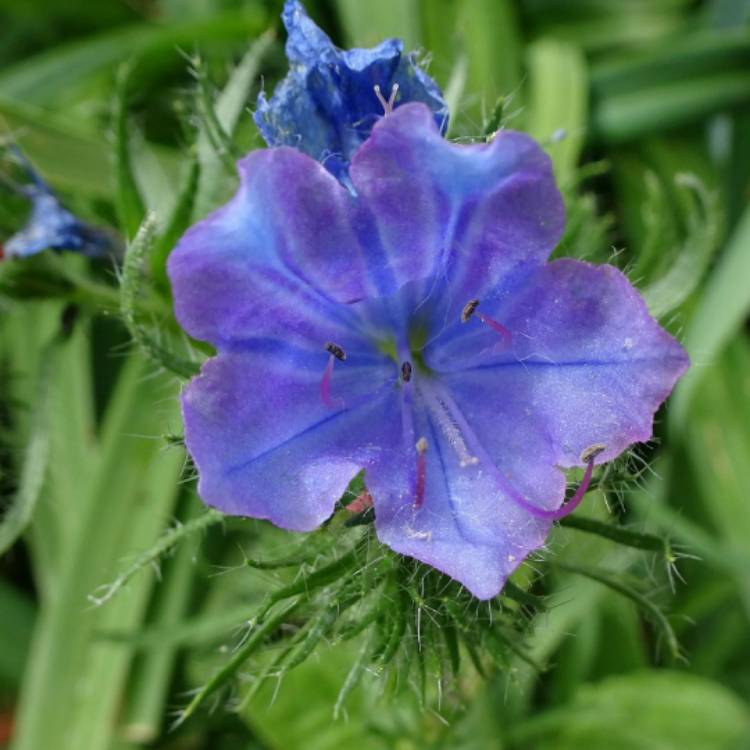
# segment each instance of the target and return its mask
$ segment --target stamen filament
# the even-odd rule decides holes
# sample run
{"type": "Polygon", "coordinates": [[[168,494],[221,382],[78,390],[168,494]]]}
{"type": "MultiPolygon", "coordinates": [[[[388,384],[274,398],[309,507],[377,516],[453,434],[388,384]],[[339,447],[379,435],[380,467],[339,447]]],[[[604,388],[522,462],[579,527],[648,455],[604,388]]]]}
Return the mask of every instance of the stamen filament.
{"type": "Polygon", "coordinates": [[[332,399],[330,394],[332,373],[336,357],[332,352],[329,356],[320,385],[320,393],[321,399],[326,406],[333,409],[340,408],[343,406],[343,399],[332,399]]]}
{"type": "Polygon", "coordinates": [[[335,360],[346,361],[346,354],[344,349],[338,344],[328,341],[325,345],[325,350],[330,354],[320,385],[320,391],[321,399],[327,407],[336,409],[344,407],[345,403],[342,399],[332,399],[330,393],[332,375],[335,360]]]}
{"type": "Polygon", "coordinates": [[[503,347],[506,348],[510,346],[511,342],[511,332],[504,326],[502,324],[479,311],[476,311],[476,316],[486,325],[500,335],[503,340],[503,347]]]}
{"type": "MultiPolygon", "coordinates": [[[[481,460],[482,466],[491,472],[505,493],[518,505],[535,517],[551,520],[558,520],[573,512],[580,503],[588,490],[592,478],[595,458],[606,449],[604,445],[596,444],[589,447],[581,454],[581,461],[587,464],[582,481],[571,499],[557,510],[548,510],[539,508],[530,502],[510,484],[478,440],[459,408],[448,394],[443,393],[441,388],[441,394],[429,394],[428,403],[436,401],[445,409],[462,438],[466,440],[478,457],[475,461],[481,460]]],[[[429,387],[438,388],[434,384],[429,387]]]]}
{"type": "Polygon", "coordinates": [[[477,464],[480,460],[470,452],[463,434],[447,405],[441,397],[432,393],[430,388],[421,388],[420,392],[434,417],[440,429],[458,456],[461,468],[477,464]]]}
{"type": "Polygon", "coordinates": [[[461,322],[466,323],[475,315],[486,325],[500,335],[503,340],[503,344],[504,348],[509,347],[511,342],[511,333],[506,327],[494,319],[477,310],[480,303],[478,299],[472,299],[463,307],[461,315],[461,322]]]}
{"type": "Polygon", "coordinates": [[[421,508],[424,502],[426,483],[426,453],[428,445],[427,441],[423,436],[416,442],[417,459],[415,489],[414,507],[417,509],[421,508]]]}

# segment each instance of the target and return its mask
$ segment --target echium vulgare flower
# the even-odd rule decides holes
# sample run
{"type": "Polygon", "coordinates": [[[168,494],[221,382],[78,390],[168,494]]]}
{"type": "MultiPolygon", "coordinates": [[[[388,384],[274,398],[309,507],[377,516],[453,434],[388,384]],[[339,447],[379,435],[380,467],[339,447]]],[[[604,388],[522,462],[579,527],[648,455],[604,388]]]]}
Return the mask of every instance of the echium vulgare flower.
{"type": "Polygon", "coordinates": [[[14,160],[23,168],[29,179],[28,184],[20,185],[10,183],[14,189],[29,200],[31,204],[31,212],[26,224],[0,247],[0,257],[27,257],[49,249],[57,251],[73,251],[93,257],[99,257],[114,249],[113,238],[101,230],[84,223],[64,207],[49,187],[18,148],[12,145],[9,150],[14,160]]]}
{"type": "Polygon", "coordinates": [[[269,146],[293,145],[321,162],[330,171],[345,182],[349,161],[357,149],[368,137],[376,121],[387,111],[402,103],[419,100],[429,106],[438,125],[444,132],[448,123],[448,109],[438,86],[417,63],[414,53],[404,54],[402,40],[390,39],[371,49],[340,50],[333,45],[329,37],[311,20],[298,0],[286,0],[282,18],[288,33],[286,51],[291,70],[268,101],[261,92],[254,119],[269,146]],[[379,93],[373,97],[373,88],[379,93]]]}
{"type": "Polygon", "coordinates": [[[362,469],[374,506],[376,532],[382,542],[459,580],[478,598],[492,598],[527,554],[543,545],[553,520],[565,512],[566,469],[610,461],[633,443],[651,438],[653,415],[689,363],[683,348],[652,319],[638,293],[618,269],[566,259],[545,262],[561,236],[565,215],[548,158],[529,136],[503,130],[487,145],[453,145],[442,138],[430,109],[412,102],[383,117],[351,160],[349,190],[308,155],[287,147],[255,151],[239,162],[241,186],[232,200],[186,233],[169,259],[177,316],[189,335],[213,343],[218,353],[185,389],[182,400],[187,446],[199,470],[199,492],[205,502],[226,512],[265,519],[289,530],[312,530],[327,518],[352,478],[362,469]]]}

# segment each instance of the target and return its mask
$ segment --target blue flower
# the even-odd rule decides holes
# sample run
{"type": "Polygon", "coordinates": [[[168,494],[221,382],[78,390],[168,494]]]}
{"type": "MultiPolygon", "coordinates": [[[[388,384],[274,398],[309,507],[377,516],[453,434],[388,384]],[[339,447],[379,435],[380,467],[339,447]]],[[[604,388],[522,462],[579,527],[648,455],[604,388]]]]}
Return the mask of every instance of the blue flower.
{"type": "Polygon", "coordinates": [[[423,102],[431,109],[438,127],[445,133],[448,121],[448,110],[438,85],[418,66],[413,53],[404,55],[402,40],[386,40],[373,49],[354,49],[343,51],[335,47],[327,35],[310,20],[299,0],[287,0],[282,17],[288,33],[286,53],[290,63],[290,72],[277,88],[269,102],[263,93],[259,95],[255,121],[269,146],[294,146],[322,163],[335,176],[345,179],[350,158],[369,135],[374,125],[385,112],[402,103],[423,102]]]}
{"type": "Polygon", "coordinates": [[[544,543],[553,520],[572,509],[564,504],[567,468],[584,467],[589,480],[593,465],[615,458],[633,443],[651,438],[654,413],[689,364],[684,349],[653,320],[637,291],[618,269],[566,259],[546,262],[564,230],[564,210],[548,158],[530,137],[503,130],[487,145],[454,145],[442,138],[432,112],[423,104],[406,104],[380,120],[350,163],[351,190],[343,186],[314,160],[290,147],[255,151],[239,162],[241,185],[233,200],[187,232],[169,259],[177,317],[190,336],[211,342],[219,353],[185,389],[182,399],[187,444],[199,471],[202,500],[228,513],[266,519],[291,530],[312,530],[329,516],[354,475],[364,468],[380,540],[400,553],[419,559],[462,582],[478,598],[492,598],[523,559],[544,543]]]}
{"type": "Polygon", "coordinates": [[[49,249],[60,251],[75,251],[91,257],[102,256],[113,250],[114,244],[112,238],[103,231],[85,224],[64,208],[49,187],[17,148],[11,147],[11,152],[15,160],[21,165],[28,175],[30,180],[29,184],[14,187],[31,202],[31,213],[24,227],[8,239],[3,248],[3,254],[7,257],[27,257],[49,249]]]}

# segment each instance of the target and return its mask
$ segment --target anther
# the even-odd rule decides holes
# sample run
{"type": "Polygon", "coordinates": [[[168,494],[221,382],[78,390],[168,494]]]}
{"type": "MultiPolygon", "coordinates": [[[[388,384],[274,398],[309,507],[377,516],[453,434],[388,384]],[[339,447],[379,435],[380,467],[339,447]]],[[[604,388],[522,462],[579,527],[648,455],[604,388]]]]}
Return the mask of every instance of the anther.
{"type": "Polygon", "coordinates": [[[461,323],[467,323],[474,313],[479,304],[479,299],[473,299],[467,302],[462,311],[461,316],[461,323]]]}
{"type": "Polygon", "coordinates": [[[606,446],[603,444],[593,444],[584,450],[581,454],[580,459],[582,463],[588,463],[593,460],[603,452],[606,450],[606,446]]]}
{"type": "Polygon", "coordinates": [[[412,364],[408,361],[403,361],[401,368],[401,376],[404,383],[410,382],[412,375],[412,364]]]}
{"type": "Polygon", "coordinates": [[[379,102],[383,108],[385,115],[391,114],[394,108],[396,99],[399,89],[398,83],[394,83],[391,90],[388,100],[386,100],[379,85],[375,83],[374,92],[379,102]]]}
{"type": "Polygon", "coordinates": [[[415,510],[421,508],[424,502],[426,483],[426,453],[428,446],[426,438],[420,437],[416,443],[417,461],[414,501],[415,510]]]}
{"type": "Polygon", "coordinates": [[[336,344],[331,342],[327,342],[325,346],[326,351],[327,351],[340,361],[346,361],[346,354],[343,348],[336,344]]]}

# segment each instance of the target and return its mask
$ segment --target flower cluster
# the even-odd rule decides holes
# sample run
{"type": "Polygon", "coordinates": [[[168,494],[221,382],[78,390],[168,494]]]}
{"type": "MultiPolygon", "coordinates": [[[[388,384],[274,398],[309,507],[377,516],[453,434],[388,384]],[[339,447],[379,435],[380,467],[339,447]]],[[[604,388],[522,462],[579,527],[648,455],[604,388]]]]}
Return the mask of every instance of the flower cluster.
{"type": "MultiPolygon", "coordinates": [[[[290,530],[309,531],[328,518],[353,476],[364,468],[379,539],[397,552],[419,559],[458,580],[479,598],[494,597],[521,560],[544,543],[552,521],[565,512],[566,469],[592,466],[611,460],[635,442],[650,439],[654,413],[689,364],[684,349],[653,320],[639,294],[619,270],[568,259],[546,262],[564,230],[564,209],[548,158],[531,137],[503,130],[487,145],[456,145],[444,140],[433,108],[415,102],[403,104],[367,128],[369,135],[352,155],[345,187],[318,162],[319,148],[341,124],[335,109],[319,111],[312,136],[299,129],[301,150],[282,146],[253,152],[239,162],[241,184],[233,200],[188,231],[169,258],[177,318],[191,336],[212,343],[218,352],[182,393],[186,441],[200,474],[199,491],[205,502],[228,513],[263,518],[290,530]]],[[[369,77],[334,92],[352,101],[378,103],[372,84],[389,43],[370,53],[369,77]]],[[[329,44],[304,16],[289,43],[293,65],[307,58],[304,45],[329,44]]],[[[296,128],[291,93],[293,77],[275,94],[277,116],[296,128]]],[[[343,148],[344,162],[362,134],[343,148]]],[[[285,18],[300,11],[297,3],[288,3],[285,18]]],[[[393,79],[384,74],[378,82],[383,91],[393,79]]]]}

